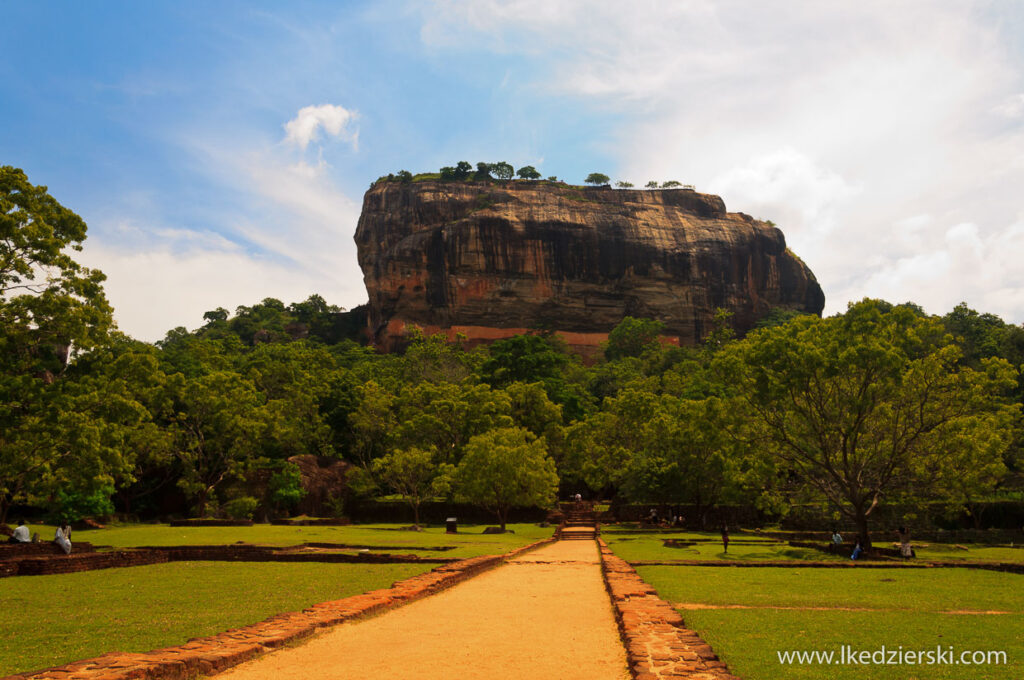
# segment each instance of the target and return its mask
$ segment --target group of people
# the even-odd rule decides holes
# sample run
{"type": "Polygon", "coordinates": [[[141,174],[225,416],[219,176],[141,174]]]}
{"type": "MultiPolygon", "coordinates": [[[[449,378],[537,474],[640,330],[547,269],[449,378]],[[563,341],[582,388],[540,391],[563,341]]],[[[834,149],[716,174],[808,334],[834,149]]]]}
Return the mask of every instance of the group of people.
{"type": "MultiPolygon", "coordinates": [[[[19,520],[17,527],[13,530],[12,534],[8,537],[7,543],[12,544],[17,544],[39,542],[38,534],[31,536],[29,529],[25,524],[24,520],[19,520]]],[[[70,525],[65,521],[60,524],[56,530],[55,537],[53,543],[57,545],[63,550],[65,554],[70,554],[72,547],[70,539],[71,531],[70,525]]]]}
{"type": "MultiPolygon", "coordinates": [[[[904,559],[914,557],[914,552],[910,540],[910,536],[908,528],[904,526],[900,526],[897,531],[899,542],[899,546],[900,556],[904,559]]],[[[834,550],[840,550],[843,542],[842,537],[836,528],[833,528],[831,542],[834,550]]],[[[857,560],[864,552],[862,544],[858,537],[851,555],[851,560],[857,560]]]]}

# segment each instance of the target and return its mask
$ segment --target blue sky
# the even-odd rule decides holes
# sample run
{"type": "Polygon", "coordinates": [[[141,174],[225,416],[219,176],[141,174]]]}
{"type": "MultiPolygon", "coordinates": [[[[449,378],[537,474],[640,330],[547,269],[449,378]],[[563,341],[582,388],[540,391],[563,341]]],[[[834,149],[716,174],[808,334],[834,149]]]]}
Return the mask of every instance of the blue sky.
{"type": "Polygon", "coordinates": [[[0,63],[0,163],[15,165],[86,219],[90,229],[82,261],[104,270],[121,329],[150,341],[175,326],[197,327],[205,310],[253,303],[269,295],[291,303],[315,292],[347,308],[366,300],[352,240],[363,192],[377,176],[401,169],[428,171],[461,160],[503,160],[576,182],[595,170],[637,183],[673,178],[723,196],[729,208],[775,221],[824,286],[830,314],[865,296],[917,302],[933,313],[946,313],[960,300],[1019,324],[1024,317],[1024,5],[998,2],[666,2],[604,3],[546,0],[447,2],[42,2],[6,4],[0,34],[6,57],[0,63]]]}

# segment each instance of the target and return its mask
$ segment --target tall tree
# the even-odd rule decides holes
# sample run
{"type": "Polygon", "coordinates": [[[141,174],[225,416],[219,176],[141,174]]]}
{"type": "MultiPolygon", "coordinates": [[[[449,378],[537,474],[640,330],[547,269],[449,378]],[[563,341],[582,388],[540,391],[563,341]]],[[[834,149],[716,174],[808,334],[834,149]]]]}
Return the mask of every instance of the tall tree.
{"type": "Polygon", "coordinates": [[[794,319],[785,325],[758,331],[720,353],[716,362],[726,380],[733,384],[749,408],[749,416],[759,428],[761,450],[807,487],[832,503],[857,526],[862,542],[870,546],[869,517],[887,497],[911,496],[922,471],[945,468],[963,446],[977,446],[977,438],[963,438],[963,430],[973,430],[987,443],[975,451],[987,457],[1000,455],[1010,439],[1009,408],[1001,394],[1013,385],[1016,371],[1005,362],[992,359],[981,372],[957,366],[960,354],[937,319],[924,317],[914,309],[866,299],[851,306],[844,315],[822,320],[812,317],[794,319]]]}
{"type": "Polygon", "coordinates": [[[548,507],[554,502],[558,481],[555,465],[547,453],[545,440],[536,438],[524,428],[500,428],[478,435],[470,440],[465,454],[456,471],[456,487],[460,496],[495,513],[499,520],[501,530],[505,532],[509,511],[513,507],[548,507]]]}

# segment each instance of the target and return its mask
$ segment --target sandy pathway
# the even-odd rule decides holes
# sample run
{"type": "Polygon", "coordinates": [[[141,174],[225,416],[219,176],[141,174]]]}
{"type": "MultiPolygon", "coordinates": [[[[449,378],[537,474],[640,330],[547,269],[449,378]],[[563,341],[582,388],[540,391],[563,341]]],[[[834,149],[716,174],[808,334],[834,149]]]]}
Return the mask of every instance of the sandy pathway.
{"type": "Polygon", "coordinates": [[[608,597],[601,578],[597,545],[590,541],[560,541],[531,552],[496,569],[473,578],[449,590],[364,621],[334,627],[298,647],[280,650],[219,675],[223,679],[400,678],[407,680],[513,680],[518,678],[534,680],[623,680],[629,677],[624,653],[608,597]]]}

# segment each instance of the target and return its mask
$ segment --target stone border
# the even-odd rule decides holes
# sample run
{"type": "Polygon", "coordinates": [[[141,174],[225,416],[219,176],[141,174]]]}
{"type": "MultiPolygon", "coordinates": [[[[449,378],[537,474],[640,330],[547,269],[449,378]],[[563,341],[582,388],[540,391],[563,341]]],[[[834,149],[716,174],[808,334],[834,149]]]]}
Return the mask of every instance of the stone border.
{"type": "Polygon", "coordinates": [[[300,640],[314,634],[317,630],[388,610],[444,590],[535,548],[553,542],[555,538],[548,538],[497,556],[485,555],[440,566],[429,572],[397,582],[390,588],[373,591],[339,600],[320,603],[298,612],[283,613],[254,624],[207,637],[189,640],[186,644],[142,653],[111,652],[95,658],[70,663],[59,667],[10,675],[0,680],[43,680],[76,678],[83,680],[184,680],[200,675],[212,675],[286,644],[300,640]]]}
{"type": "Polygon", "coordinates": [[[301,552],[305,546],[321,548],[325,545],[303,544],[295,546],[226,545],[145,547],[97,552],[91,549],[79,553],[77,543],[75,552],[67,556],[57,548],[56,555],[40,552],[0,560],[0,577],[47,575],[81,572],[101,569],[139,566],[180,561],[308,562],[335,563],[403,563],[446,564],[456,562],[458,558],[385,553],[301,552]]]}
{"type": "Polygon", "coordinates": [[[680,614],[670,605],[659,597],[654,589],[640,578],[630,564],[615,555],[603,540],[598,539],[601,555],[603,577],[614,608],[632,677],[636,680],[660,680],[664,678],[691,678],[705,680],[740,680],[728,672],[726,664],[720,660],[709,645],[694,632],[686,628],[680,614]]]}
{"type": "Polygon", "coordinates": [[[627,563],[634,567],[643,566],[706,567],[729,568],[810,568],[865,569],[928,569],[959,568],[996,571],[1007,573],[1024,574],[1024,563],[982,562],[969,563],[965,562],[905,561],[859,561],[831,562],[807,561],[774,561],[738,562],[703,560],[635,560],[627,563]]]}

